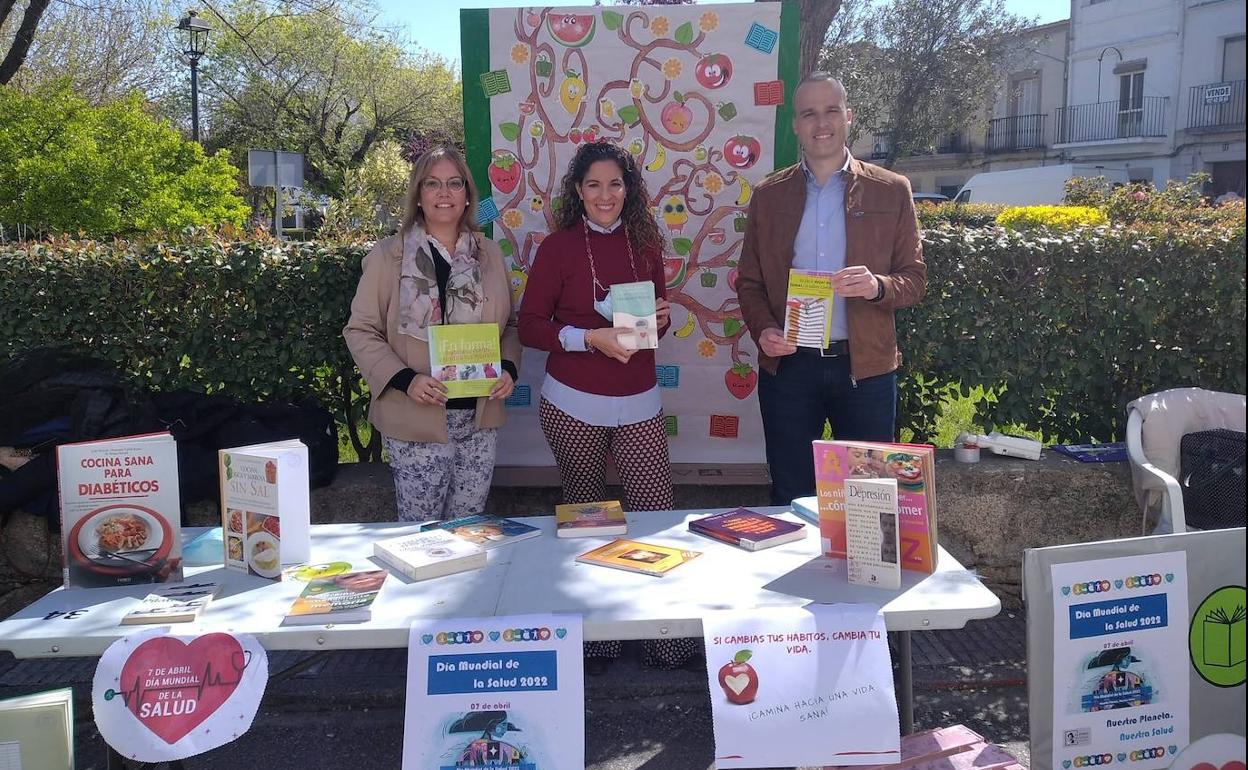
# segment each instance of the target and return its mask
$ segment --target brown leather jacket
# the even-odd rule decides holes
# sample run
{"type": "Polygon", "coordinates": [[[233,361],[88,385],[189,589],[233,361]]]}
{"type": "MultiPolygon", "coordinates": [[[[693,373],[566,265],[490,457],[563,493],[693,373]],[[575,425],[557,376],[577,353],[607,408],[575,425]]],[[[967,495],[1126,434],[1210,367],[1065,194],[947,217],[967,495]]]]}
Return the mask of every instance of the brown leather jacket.
{"type": "MultiPolygon", "coordinates": [[[[846,304],[852,377],[862,379],[894,371],[902,361],[897,345],[894,318],[895,309],[917,304],[925,294],[926,270],[909,181],[905,177],[853,158],[847,172],[845,195],[846,217],[846,265],[866,265],[884,283],[884,296],[878,301],[850,297],[846,304]]],[[[794,257],[794,244],[805,206],[807,181],[800,164],[779,171],[756,187],[750,204],[736,287],[743,319],[757,345],[759,334],[769,328],[781,328],[789,273],[794,257]]],[[[759,351],[759,365],[774,375],[778,360],[759,351]]]]}

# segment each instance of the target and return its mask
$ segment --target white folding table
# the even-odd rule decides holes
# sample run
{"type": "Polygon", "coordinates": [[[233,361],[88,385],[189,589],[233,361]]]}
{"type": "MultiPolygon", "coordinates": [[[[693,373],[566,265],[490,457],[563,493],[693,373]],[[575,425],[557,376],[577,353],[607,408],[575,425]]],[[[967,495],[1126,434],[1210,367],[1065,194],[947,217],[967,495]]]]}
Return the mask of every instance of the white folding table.
{"type": "MultiPolygon", "coordinates": [[[[942,547],[936,572],[927,576],[905,570],[901,589],[896,591],[848,585],[845,561],[822,558],[817,528],[809,525],[807,538],[754,553],[689,532],[686,521],[717,510],[628,513],[628,537],[703,552],[702,556],[660,578],[576,562],[574,558],[611,538],[557,538],[552,517],[531,517],[523,520],[542,529],[541,536],[490,550],[485,568],[420,582],[393,575],[374,604],[372,619],[366,623],[286,627],[280,622],[304,584],[294,581],[276,582],[225,570],[222,566],[187,567],[187,579],[221,580],[224,589],[196,622],[172,625],[179,635],[222,631],[252,634],[269,650],[327,650],[407,647],[410,623],[419,618],[482,617],[551,612],[583,615],[585,640],[701,637],[703,616],[718,611],[842,602],[880,604],[889,631],[896,634],[899,657],[898,695],[903,734],[913,727],[910,631],[962,628],[969,620],[989,618],[1000,612],[1000,600],[942,547]]],[[[121,619],[146,592],[142,585],[113,588],[57,589],[0,623],[0,648],[20,658],[95,656],[136,627],[119,625],[121,619]]],[[[321,524],[312,528],[312,562],[349,561],[360,567],[371,563],[373,541],[418,531],[418,524],[321,524]]],[[[756,509],[800,522],[786,507],[756,509]]],[[[187,540],[204,530],[188,530],[187,540]]]]}

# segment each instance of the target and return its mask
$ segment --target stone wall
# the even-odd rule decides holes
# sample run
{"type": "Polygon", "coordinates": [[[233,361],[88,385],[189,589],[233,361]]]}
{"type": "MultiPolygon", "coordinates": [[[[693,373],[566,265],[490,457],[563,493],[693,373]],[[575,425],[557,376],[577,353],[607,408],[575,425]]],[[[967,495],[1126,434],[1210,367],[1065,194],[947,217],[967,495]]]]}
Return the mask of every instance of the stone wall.
{"type": "MultiPolygon", "coordinates": [[[[966,566],[976,571],[1009,608],[1020,605],[1021,560],[1026,548],[1136,536],[1141,533],[1140,515],[1131,493],[1129,469],[1127,463],[1083,464],[1047,450],[1039,462],[987,456],[980,463],[967,465],[954,462],[951,451],[940,451],[937,458],[938,520],[939,541],[966,566]]],[[[42,520],[18,511],[9,517],[0,540],[0,617],[5,617],[60,583],[60,546],[47,532],[42,520]]],[[[342,465],[333,485],[311,491],[313,523],[392,521],[396,518],[391,476],[385,464],[342,465]]],[[[677,484],[676,507],[684,509],[710,509],[766,505],[768,496],[765,484],[677,484]]],[[[512,516],[549,515],[560,498],[558,486],[494,486],[486,507],[489,512],[512,516]]],[[[193,525],[216,526],[220,515],[211,503],[193,505],[188,515],[193,525]]],[[[534,484],[555,478],[549,473],[532,473],[534,484]]],[[[608,495],[620,496],[619,487],[608,487],[608,495]]]]}

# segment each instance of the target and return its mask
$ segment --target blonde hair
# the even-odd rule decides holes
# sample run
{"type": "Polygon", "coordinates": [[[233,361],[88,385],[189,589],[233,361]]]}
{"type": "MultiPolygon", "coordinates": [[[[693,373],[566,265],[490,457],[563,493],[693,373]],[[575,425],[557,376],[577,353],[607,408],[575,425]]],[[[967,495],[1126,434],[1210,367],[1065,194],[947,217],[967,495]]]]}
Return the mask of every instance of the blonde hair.
{"type": "Polygon", "coordinates": [[[404,212],[401,225],[401,232],[407,232],[415,225],[426,226],[424,213],[420,207],[420,190],[424,180],[430,176],[433,166],[443,160],[449,160],[456,168],[458,173],[465,180],[466,207],[460,219],[459,226],[460,232],[479,232],[480,228],[476,220],[477,196],[477,189],[470,171],[462,155],[454,147],[440,146],[428,150],[415,161],[409,179],[404,212]]]}

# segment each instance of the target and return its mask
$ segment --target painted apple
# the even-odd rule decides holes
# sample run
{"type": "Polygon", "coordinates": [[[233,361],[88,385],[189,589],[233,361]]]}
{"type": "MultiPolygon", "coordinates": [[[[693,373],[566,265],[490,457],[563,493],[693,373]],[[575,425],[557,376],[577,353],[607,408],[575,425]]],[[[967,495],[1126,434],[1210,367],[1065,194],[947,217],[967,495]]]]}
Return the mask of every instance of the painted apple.
{"type": "Polygon", "coordinates": [[[678,92],[674,95],[675,101],[667,103],[663,108],[660,115],[662,124],[666,130],[673,134],[683,133],[691,126],[693,119],[692,111],[684,102],[682,95],[678,92]]]}
{"type": "Polygon", "coordinates": [[[757,672],[747,661],[753,656],[749,650],[742,650],[737,652],[732,661],[722,666],[718,673],[718,680],[725,693],[726,698],[730,703],[741,705],[753,702],[758,691],[759,683],[757,672]]]}
{"type": "Polygon", "coordinates": [[[739,270],[736,266],[730,269],[727,278],[727,282],[730,289],[734,291],[736,290],[737,281],[739,276],[739,270]]]}
{"type": "Polygon", "coordinates": [[[751,168],[759,159],[761,155],[761,144],[755,137],[744,135],[739,135],[728,139],[724,146],[725,161],[734,168],[743,169],[751,168]]]}
{"type": "Polygon", "coordinates": [[[727,85],[732,75],[732,63],[728,57],[719,53],[712,53],[702,58],[695,67],[695,76],[700,85],[709,89],[717,89],[727,85]]]}
{"type": "Polygon", "coordinates": [[[548,29],[557,42],[569,47],[581,47],[587,44],[594,38],[596,16],[587,14],[551,13],[547,18],[548,29]]]}
{"type": "Polygon", "coordinates": [[[493,187],[503,194],[509,194],[515,190],[521,178],[521,167],[514,154],[507,150],[494,150],[492,160],[487,172],[488,177],[493,187]]]}

